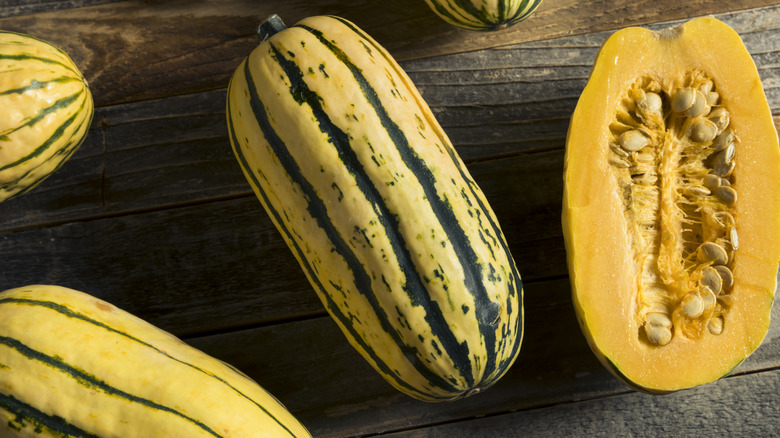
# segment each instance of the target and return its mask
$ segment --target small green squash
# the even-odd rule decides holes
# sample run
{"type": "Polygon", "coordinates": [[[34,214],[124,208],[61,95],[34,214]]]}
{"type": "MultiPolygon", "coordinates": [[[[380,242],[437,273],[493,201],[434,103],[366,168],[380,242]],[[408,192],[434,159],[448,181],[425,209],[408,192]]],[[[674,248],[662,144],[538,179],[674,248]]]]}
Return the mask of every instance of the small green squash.
{"type": "Polygon", "coordinates": [[[527,18],[540,4],[542,0],[425,0],[434,13],[450,24],[460,28],[475,31],[495,31],[511,26],[527,18]]]}
{"type": "Polygon", "coordinates": [[[3,115],[0,119],[0,202],[29,191],[56,170],[79,148],[87,134],[94,113],[94,105],[86,80],[66,53],[49,43],[28,35],[0,30],[0,106],[3,110],[3,115]]]}
{"type": "Polygon", "coordinates": [[[334,320],[354,347],[392,386],[413,397],[431,402],[461,398],[494,384],[507,370],[518,355],[523,331],[522,283],[499,224],[483,195],[408,76],[381,46],[353,24],[341,18],[321,16],[308,18],[287,29],[275,15],[258,29],[263,41],[237,69],[230,82],[227,101],[227,119],[231,143],[244,174],[334,320]]]}
{"type": "Polygon", "coordinates": [[[0,292],[0,436],[81,437],[310,437],[309,433],[275,398],[235,368],[185,344],[177,338],[106,302],[84,293],[58,286],[34,285],[0,292]]]}

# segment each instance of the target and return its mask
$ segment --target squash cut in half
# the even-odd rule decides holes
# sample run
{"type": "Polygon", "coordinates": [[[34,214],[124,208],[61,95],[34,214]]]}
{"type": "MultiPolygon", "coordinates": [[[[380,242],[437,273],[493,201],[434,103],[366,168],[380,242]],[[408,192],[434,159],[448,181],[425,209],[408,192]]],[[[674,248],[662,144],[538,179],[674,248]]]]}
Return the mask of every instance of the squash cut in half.
{"type": "Polygon", "coordinates": [[[564,178],[563,225],[574,306],[584,334],[600,361],[629,385],[648,392],[663,393],[711,382],[728,374],[759,346],[768,331],[780,256],[780,156],[777,134],[755,64],[737,33],[716,18],[696,18],[676,28],[658,31],[630,27],[614,33],[601,47],[589,79],[571,119],[567,140],[564,178]]]}

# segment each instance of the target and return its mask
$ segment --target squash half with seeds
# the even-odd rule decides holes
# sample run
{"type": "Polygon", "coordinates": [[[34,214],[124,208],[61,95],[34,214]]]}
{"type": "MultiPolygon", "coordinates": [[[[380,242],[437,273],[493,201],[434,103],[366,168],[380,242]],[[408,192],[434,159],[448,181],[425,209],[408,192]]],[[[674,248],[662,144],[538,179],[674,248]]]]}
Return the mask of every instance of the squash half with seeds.
{"type": "Polygon", "coordinates": [[[408,76],[378,43],[345,19],[323,16],[306,18],[288,29],[274,16],[258,28],[263,41],[238,68],[229,83],[227,117],[231,144],[245,175],[326,308],[352,345],[390,384],[410,396],[427,401],[445,401],[464,397],[492,385],[505,373],[518,355],[523,331],[522,283],[501,229],[487,201],[408,76]]]}
{"type": "Polygon", "coordinates": [[[66,53],[49,43],[27,35],[4,31],[0,31],[0,106],[3,112],[0,118],[0,202],[28,191],[48,177],[73,155],[85,139],[93,117],[94,105],[86,80],[66,53]]]}
{"type": "Polygon", "coordinates": [[[33,285],[0,292],[0,437],[190,437],[281,438],[310,437],[309,433],[274,397],[245,375],[231,366],[188,345],[172,335],[104,301],[85,293],[54,285],[33,285]]]}
{"type": "Polygon", "coordinates": [[[780,257],[780,152],[777,135],[757,70],[738,34],[718,19],[696,18],[676,28],[656,32],[636,27],[617,31],[604,43],[571,120],[566,146],[563,225],[574,304],[583,330],[593,350],[608,368],[631,385],[649,392],[668,392],[711,382],[729,373],[758,347],[768,330],[780,257]]]}

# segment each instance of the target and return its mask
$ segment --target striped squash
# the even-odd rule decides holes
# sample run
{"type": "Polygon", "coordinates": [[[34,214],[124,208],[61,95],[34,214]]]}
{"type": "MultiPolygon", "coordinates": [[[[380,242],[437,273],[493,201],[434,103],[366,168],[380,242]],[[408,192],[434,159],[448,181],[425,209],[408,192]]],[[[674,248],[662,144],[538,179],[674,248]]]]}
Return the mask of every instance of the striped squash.
{"type": "Polygon", "coordinates": [[[308,432],[280,403],[253,381],[230,366],[185,344],[177,338],[112,305],[87,294],[58,286],[34,285],[0,292],[0,436],[95,437],[309,437],[308,432]]]}
{"type": "Polygon", "coordinates": [[[511,26],[527,18],[540,4],[542,0],[425,0],[434,13],[450,24],[460,28],[475,31],[495,31],[511,26]]]}
{"type": "Polygon", "coordinates": [[[0,31],[0,106],[3,110],[3,115],[0,119],[0,202],[30,190],[56,170],[76,151],[86,136],[93,116],[94,104],[86,80],[66,53],[46,42],[30,36],[6,31],[0,31]]]}
{"type": "Polygon", "coordinates": [[[264,40],[237,69],[230,82],[226,106],[230,140],[243,172],[325,306],[352,345],[390,384],[408,395],[428,402],[458,399],[494,384],[508,369],[518,354],[523,332],[522,283],[498,223],[485,198],[407,75],[381,46],[353,24],[336,16],[309,17],[287,29],[276,16],[261,25],[258,32],[264,40]]]}

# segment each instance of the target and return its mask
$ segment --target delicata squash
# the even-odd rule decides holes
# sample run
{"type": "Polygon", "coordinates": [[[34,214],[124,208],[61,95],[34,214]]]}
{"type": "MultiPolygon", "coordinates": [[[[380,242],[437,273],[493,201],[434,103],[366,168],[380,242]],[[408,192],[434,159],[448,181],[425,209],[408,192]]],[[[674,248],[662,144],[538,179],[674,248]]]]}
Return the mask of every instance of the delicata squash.
{"type": "Polygon", "coordinates": [[[0,118],[0,202],[29,191],[58,169],[73,155],[83,142],[90,127],[94,111],[94,104],[87,82],[75,64],[66,53],[49,43],[28,35],[0,30],[0,107],[2,111],[0,118]]]}
{"type": "Polygon", "coordinates": [[[498,223],[485,198],[407,75],[381,46],[352,23],[337,17],[320,16],[307,18],[287,29],[275,15],[258,28],[263,41],[236,70],[230,82],[227,101],[227,119],[232,147],[246,177],[324,305],[351,344],[390,384],[408,395],[426,401],[445,401],[464,397],[491,386],[505,373],[518,354],[523,331],[522,282],[498,223]]]}
{"type": "Polygon", "coordinates": [[[632,386],[650,392],[668,392],[713,381],[729,373],[758,347],[768,330],[780,257],[780,152],[775,128],[755,65],[737,33],[716,18],[697,18],[675,28],[655,32],[637,27],[615,32],[603,45],[570,122],[566,148],[563,211],[563,225],[574,304],[583,331],[594,352],[609,369],[632,386]]]}
{"type": "Polygon", "coordinates": [[[270,394],[238,370],[184,343],[172,335],[104,301],[85,293],[55,285],[33,285],[0,292],[0,436],[73,437],[207,437],[274,438],[311,437],[308,431],[270,394]]]}

